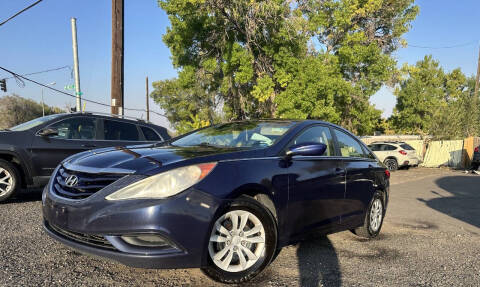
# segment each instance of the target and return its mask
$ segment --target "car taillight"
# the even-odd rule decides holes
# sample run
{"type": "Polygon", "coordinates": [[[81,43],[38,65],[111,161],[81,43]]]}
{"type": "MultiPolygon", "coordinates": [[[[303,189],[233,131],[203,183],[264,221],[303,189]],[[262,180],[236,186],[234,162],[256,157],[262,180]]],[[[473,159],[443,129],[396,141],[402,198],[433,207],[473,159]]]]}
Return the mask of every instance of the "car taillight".
{"type": "Polygon", "coordinates": [[[478,153],[479,151],[479,147],[477,147],[474,149],[475,150],[473,151],[478,153]]]}
{"type": "Polygon", "coordinates": [[[390,177],[390,172],[387,168],[385,171],[385,174],[388,180],[390,177]]]}
{"type": "Polygon", "coordinates": [[[400,150],[399,153],[403,155],[407,155],[407,152],[404,150],[400,150]]]}

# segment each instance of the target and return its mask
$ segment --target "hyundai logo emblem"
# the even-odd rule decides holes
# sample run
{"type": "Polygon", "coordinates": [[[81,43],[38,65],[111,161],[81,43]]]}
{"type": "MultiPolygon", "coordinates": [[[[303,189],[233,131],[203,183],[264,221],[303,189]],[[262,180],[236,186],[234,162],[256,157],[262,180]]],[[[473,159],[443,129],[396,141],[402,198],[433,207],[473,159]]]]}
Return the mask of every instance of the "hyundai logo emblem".
{"type": "Polygon", "coordinates": [[[76,186],[78,183],[78,177],[75,175],[70,175],[66,180],[65,182],[67,186],[72,187],[76,186]]]}

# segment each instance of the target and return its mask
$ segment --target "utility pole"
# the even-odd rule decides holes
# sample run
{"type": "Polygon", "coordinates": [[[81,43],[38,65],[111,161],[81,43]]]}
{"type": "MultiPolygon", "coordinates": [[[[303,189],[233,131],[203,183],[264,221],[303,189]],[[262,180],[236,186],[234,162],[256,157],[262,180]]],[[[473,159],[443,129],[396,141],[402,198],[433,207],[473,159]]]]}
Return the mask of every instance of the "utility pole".
{"type": "MultiPolygon", "coordinates": [[[[478,102],[478,92],[479,88],[480,72],[480,46],[479,48],[479,52],[478,61],[477,70],[476,79],[474,95],[474,104],[476,105],[478,102]]],[[[477,106],[473,106],[475,107],[476,110],[477,108],[477,106]]]]}
{"type": "Polygon", "coordinates": [[[149,88],[148,75],[146,78],[146,118],[148,122],[149,120],[149,88]]]}
{"type": "Polygon", "coordinates": [[[77,112],[81,111],[81,95],[82,95],[80,87],[79,63],[78,54],[77,35],[76,22],[76,18],[71,18],[72,41],[73,50],[74,66],[74,68],[75,88],[76,102],[76,110],[77,112]]]}
{"type": "Polygon", "coordinates": [[[111,114],[123,115],[124,107],[124,23],[124,0],[112,0],[112,56],[111,79],[111,114]]]}
{"type": "MultiPolygon", "coordinates": [[[[479,115],[478,102],[479,80],[480,80],[480,48],[479,46],[479,51],[477,69],[476,80],[475,84],[474,97],[472,102],[473,108],[474,122],[473,122],[475,127],[477,126],[479,119],[480,113],[479,115]]],[[[472,135],[473,132],[474,134],[474,131],[470,130],[468,135],[472,135]]]]}

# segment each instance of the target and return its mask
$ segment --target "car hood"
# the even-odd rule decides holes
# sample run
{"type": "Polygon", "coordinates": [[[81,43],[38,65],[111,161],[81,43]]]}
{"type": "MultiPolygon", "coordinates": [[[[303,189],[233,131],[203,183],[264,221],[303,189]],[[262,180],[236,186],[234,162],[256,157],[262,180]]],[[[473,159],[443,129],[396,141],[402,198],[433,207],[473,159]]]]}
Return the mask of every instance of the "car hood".
{"type": "Polygon", "coordinates": [[[175,166],[192,164],[200,162],[217,161],[225,159],[255,157],[259,151],[239,151],[238,149],[226,148],[204,147],[184,147],[164,146],[144,145],[143,146],[117,147],[92,150],[75,155],[65,160],[63,164],[68,168],[79,171],[94,173],[110,173],[108,172],[123,173],[152,174],[169,168],[175,166]]]}

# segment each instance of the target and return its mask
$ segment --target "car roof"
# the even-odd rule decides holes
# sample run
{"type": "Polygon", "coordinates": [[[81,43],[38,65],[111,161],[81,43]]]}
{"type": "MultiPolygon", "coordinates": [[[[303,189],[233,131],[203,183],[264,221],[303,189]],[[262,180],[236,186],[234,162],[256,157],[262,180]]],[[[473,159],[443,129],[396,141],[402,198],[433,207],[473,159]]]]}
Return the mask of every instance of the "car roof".
{"type": "Polygon", "coordinates": [[[399,141],[378,141],[370,143],[371,144],[405,144],[405,142],[399,141]]]}
{"type": "Polygon", "coordinates": [[[150,122],[140,119],[132,118],[128,118],[120,116],[112,116],[107,114],[90,112],[75,112],[73,113],[65,113],[61,114],[61,117],[82,116],[91,116],[98,117],[106,119],[110,119],[115,120],[128,122],[136,124],[150,125],[159,127],[164,128],[164,127],[156,125],[150,122]]]}

